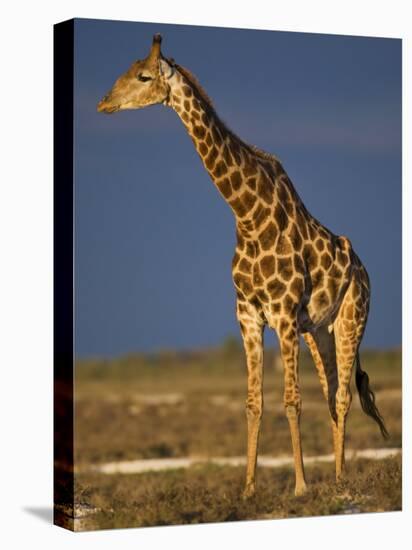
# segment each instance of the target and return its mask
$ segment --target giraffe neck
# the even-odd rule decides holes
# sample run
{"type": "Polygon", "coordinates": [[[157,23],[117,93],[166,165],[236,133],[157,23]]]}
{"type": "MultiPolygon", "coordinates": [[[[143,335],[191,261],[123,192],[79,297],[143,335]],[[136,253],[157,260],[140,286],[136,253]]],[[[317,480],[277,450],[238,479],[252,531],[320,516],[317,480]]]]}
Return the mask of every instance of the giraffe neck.
{"type": "Polygon", "coordinates": [[[246,144],[230,131],[219,118],[206,95],[197,83],[193,82],[192,75],[182,74],[180,66],[169,80],[170,88],[170,96],[167,104],[174,109],[184,124],[207,171],[218,190],[234,212],[239,229],[246,234],[257,232],[270,216],[276,203],[275,182],[276,175],[283,171],[279,162],[274,158],[246,144]]]}

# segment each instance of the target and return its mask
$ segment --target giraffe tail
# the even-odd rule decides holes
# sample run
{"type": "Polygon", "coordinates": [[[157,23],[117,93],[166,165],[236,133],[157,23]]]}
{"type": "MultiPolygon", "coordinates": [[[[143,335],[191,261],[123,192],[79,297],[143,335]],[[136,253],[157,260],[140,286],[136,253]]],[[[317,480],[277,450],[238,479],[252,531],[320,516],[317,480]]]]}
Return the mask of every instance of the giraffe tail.
{"type": "Polygon", "coordinates": [[[382,436],[386,439],[390,436],[385,426],[384,421],[375,403],[375,396],[369,385],[369,377],[367,373],[361,369],[360,360],[358,350],[356,357],[356,385],[359,395],[361,406],[364,412],[369,416],[376,421],[379,426],[382,436]]]}

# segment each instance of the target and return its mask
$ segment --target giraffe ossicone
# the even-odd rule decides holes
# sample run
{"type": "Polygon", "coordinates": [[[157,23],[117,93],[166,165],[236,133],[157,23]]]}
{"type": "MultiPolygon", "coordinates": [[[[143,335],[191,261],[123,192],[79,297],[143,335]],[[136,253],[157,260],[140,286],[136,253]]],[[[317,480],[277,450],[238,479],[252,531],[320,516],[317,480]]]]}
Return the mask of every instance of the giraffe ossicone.
{"type": "Polygon", "coordinates": [[[336,478],[341,479],[344,466],[345,425],[351,402],[350,382],[353,366],[356,362],[356,382],[363,410],[378,423],[383,435],[388,436],[383,420],[375,404],[366,373],[360,367],[359,348],[369,312],[370,290],[368,274],[346,237],[335,235],[310,214],[301,200],[282,165],[276,157],[246,143],[233,133],[219,117],[209,97],[191,72],[161,53],[161,35],[155,35],[149,55],[143,60],[135,61],[127,71],[117,79],[111,90],[98,104],[98,111],[109,113],[129,109],[137,109],[160,103],[173,109],[181,119],[211,179],[232,210],[236,220],[237,244],[232,263],[233,280],[237,296],[237,315],[245,349],[248,377],[246,408],[248,433],[246,484],[244,495],[247,499],[254,494],[258,442],[263,403],[262,393],[263,373],[263,332],[266,325],[277,332],[284,369],[284,406],[290,428],[296,475],[295,495],[303,495],[306,490],[300,431],[301,401],[298,372],[299,335],[302,334],[311,352],[329,408],[336,462],[336,478]]]}

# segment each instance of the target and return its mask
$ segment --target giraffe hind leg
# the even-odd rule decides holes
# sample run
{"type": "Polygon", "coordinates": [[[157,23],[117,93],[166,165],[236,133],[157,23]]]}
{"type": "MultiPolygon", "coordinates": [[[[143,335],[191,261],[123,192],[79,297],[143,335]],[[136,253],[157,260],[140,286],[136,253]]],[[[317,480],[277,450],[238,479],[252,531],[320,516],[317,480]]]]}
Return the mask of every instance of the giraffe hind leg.
{"type": "Polygon", "coordinates": [[[328,331],[327,327],[321,327],[313,333],[303,333],[302,335],[312,355],[319,378],[324,396],[328,404],[332,430],[334,451],[336,457],[337,432],[336,397],[336,393],[338,385],[338,380],[336,358],[336,352],[334,335],[328,331]]]}
{"type": "Polygon", "coordinates": [[[312,333],[307,333],[303,334],[305,341],[309,348],[314,360],[325,398],[328,403],[330,415],[332,419],[336,422],[336,392],[338,385],[338,379],[335,340],[333,332],[331,334],[326,326],[322,326],[312,333]]]}
{"type": "Polygon", "coordinates": [[[361,403],[363,398],[373,403],[367,379],[363,376],[358,359],[359,355],[359,348],[367,321],[369,306],[369,285],[366,273],[362,266],[357,266],[353,274],[352,279],[344,296],[333,326],[335,338],[338,373],[338,388],[336,394],[337,431],[336,474],[338,480],[342,476],[344,465],[344,447],[346,418],[350,408],[351,402],[350,382],[353,366],[356,360],[357,372],[357,382],[358,390],[364,388],[363,394],[360,390],[361,403]],[[363,380],[361,385],[360,376],[363,380]]]}

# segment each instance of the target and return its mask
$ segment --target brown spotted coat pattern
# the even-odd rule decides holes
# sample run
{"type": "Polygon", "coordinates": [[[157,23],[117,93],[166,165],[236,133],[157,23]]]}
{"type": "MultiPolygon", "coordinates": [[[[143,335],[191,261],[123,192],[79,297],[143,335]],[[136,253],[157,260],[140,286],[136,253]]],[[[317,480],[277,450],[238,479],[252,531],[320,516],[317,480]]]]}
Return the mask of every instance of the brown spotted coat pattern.
{"type": "Polygon", "coordinates": [[[341,477],[344,461],[345,422],[351,401],[349,386],[352,369],[367,319],[369,304],[369,277],[347,238],[335,235],[320,223],[307,211],[280,162],[273,156],[243,142],[221,121],[208,97],[193,75],[187,70],[162,56],[160,52],[160,39],[155,37],[151,52],[146,60],[137,62],[117,80],[113,88],[99,105],[99,110],[109,112],[160,103],[172,108],[183,122],[205,167],[216,187],[233,212],[236,222],[237,244],[232,263],[233,279],[237,295],[237,313],[246,354],[248,377],[248,389],[246,406],[248,429],[247,470],[244,497],[254,494],[257,448],[263,404],[262,396],[263,330],[266,325],[277,332],[284,368],[284,405],[290,428],[296,475],[295,494],[300,495],[306,491],[299,424],[301,409],[298,369],[299,335],[302,334],[312,353],[325,396],[329,403],[336,459],[336,477],[341,477]]]}

